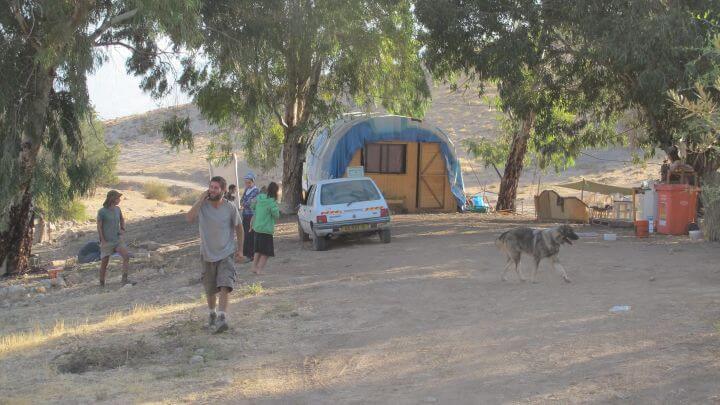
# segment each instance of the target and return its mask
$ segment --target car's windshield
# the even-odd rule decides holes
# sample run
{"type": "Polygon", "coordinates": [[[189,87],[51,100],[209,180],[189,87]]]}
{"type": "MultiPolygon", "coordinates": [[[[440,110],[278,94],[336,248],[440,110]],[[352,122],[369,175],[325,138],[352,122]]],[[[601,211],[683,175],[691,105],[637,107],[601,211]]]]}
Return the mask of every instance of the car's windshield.
{"type": "Polygon", "coordinates": [[[352,181],[347,181],[334,183],[324,184],[321,189],[321,205],[347,204],[366,201],[379,200],[380,196],[376,188],[370,180],[354,180],[352,181]]]}

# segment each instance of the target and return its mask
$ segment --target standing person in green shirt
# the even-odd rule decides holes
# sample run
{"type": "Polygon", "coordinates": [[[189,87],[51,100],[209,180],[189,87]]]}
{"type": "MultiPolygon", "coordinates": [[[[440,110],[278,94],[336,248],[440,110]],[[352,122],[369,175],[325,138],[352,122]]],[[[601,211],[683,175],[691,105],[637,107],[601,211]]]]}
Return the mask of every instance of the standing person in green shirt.
{"type": "Polygon", "coordinates": [[[110,190],[107,194],[103,207],[98,211],[97,220],[97,226],[101,247],[101,262],[99,278],[99,283],[101,287],[105,285],[106,274],[110,256],[115,253],[119,253],[123,259],[122,270],[122,284],[136,284],[128,279],[129,267],[129,259],[130,255],[124,242],[121,235],[125,232],[125,221],[119,206],[121,200],[122,194],[115,190],[110,190]]]}
{"type": "Polygon", "coordinates": [[[279,208],[277,202],[279,187],[276,182],[272,182],[268,185],[266,194],[258,194],[256,201],[251,205],[255,213],[253,219],[252,228],[255,234],[254,247],[254,259],[251,271],[256,274],[261,274],[267,262],[268,258],[274,256],[274,252],[273,235],[276,222],[279,218],[279,208]]]}

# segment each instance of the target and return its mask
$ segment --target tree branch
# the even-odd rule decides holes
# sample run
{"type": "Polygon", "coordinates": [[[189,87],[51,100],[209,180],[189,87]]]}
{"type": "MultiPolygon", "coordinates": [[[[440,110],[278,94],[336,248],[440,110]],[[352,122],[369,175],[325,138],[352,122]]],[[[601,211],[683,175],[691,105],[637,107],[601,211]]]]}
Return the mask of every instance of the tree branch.
{"type": "Polygon", "coordinates": [[[30,33],[27,26],[27,22],[20,12],[20,7],[19,3],[16,1],[14,2],[15,4],[11,8],[14,17],[20,28],[25,35],[29,35],[30,33]]]}
{"type": "Polygon", "coordinates": [[[138,8],[131,10],[115,16],[109,19],[110,20],[106,19],[104,23],[90,35],[90,38],[93,42],[102,35],[109,29],[114,26],[126,21],[134,17],[138,13],[138,8]]]}

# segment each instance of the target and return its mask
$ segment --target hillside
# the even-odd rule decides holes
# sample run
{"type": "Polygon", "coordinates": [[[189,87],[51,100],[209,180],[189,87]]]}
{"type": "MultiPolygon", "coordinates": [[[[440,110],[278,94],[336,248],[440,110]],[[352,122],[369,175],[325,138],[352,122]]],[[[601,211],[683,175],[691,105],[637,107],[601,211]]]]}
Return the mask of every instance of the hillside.
{"type": "MultiPolygon", "coordinates": [[[[205,160],[205,151],[210,133],[216,128],[203,119],[197,107],[188,104],[172,108],[159,109],[143,114],[106,121],[106,137],[109,142],[122,144],[122,151],[118,169],[121,180],[130,183],[141,183],[155,179],[183,187],[204,187],[208,173],[208,166],[205,160]],[[168,146],[161,142],[160,129],[163,122],[174,114],[190,118],[192,131],[198,135],[195,152],[182,151],[178,153],[169,150],[168,146]]],[[[470,158],[460,144],[463,139],[481,137],[494,139],[499,135],[498,112],[488,104],[487,98],[495,94],[490,90],[486,97],[480,98],[473,92],[462,93],[453,91],[446,85],[433,86],[431,105],[424,120],[437,126],[449,134],[462,161],[464,179],[468,194],[473,194],[485,188],[492,193],[498,190],[499,180],[493,169],[485,169],[481,163],[470,158]]],[[[523,210],[531,208],[539,176],[542,188],[547,188],[560,182],[583,178],[620,185],[637,185],[642,180],[658,177],[658,159],[643,166],[631,165],[632,153],[626,149],[610,149],[606,150],[589,150],[577,159],[575,166],[562,173],[549,172],[541,175],[533,166],[525,169],[521,181],[519,198],[524,200],[522,204],[523,210]]],[[[277,168],[267,172],[241,164],[241,173],[251,169],[258,174],[260,183],[281,180],[281,170],[277,168]]],[[[488,194],[489,199],[494,200],[494,194],[488,194]]],[[[561,191],[567,195],[572,195],[570,191],[561,191]]]]}

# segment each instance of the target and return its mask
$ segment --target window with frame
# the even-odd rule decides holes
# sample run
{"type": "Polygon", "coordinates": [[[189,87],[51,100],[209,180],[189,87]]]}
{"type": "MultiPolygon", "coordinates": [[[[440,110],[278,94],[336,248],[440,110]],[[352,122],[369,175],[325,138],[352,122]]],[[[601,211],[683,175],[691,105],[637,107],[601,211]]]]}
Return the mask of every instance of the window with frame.
{"type": "Polygon", "coordinates": [[[384,144],[374,143],[372,144],[367,144],[364,151],[364,160],[365,172],[370,173],[406,174],[406,144],[384,144]]]}

